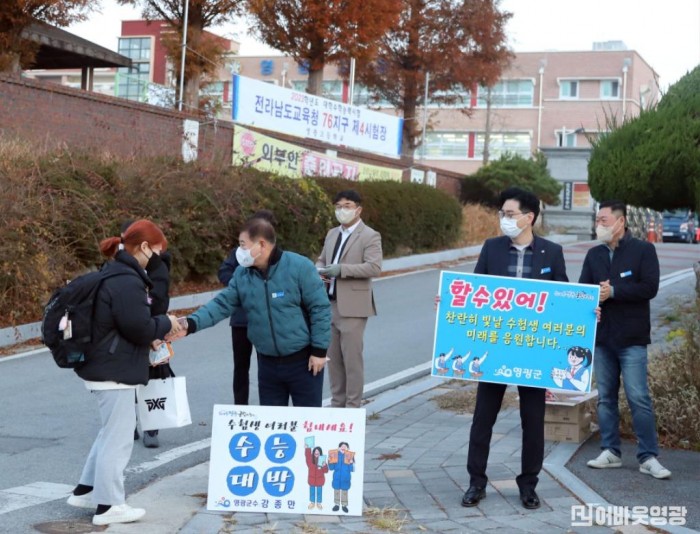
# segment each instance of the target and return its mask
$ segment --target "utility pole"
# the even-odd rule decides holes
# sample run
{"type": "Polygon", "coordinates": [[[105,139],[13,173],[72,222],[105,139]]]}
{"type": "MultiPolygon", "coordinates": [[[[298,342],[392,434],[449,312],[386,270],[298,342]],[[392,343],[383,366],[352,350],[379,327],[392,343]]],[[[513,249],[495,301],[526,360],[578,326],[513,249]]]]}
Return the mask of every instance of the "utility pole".
{"type": "Polygon", "coordinates": [[[184,83],[185,61],[187,46],[187,34],[188,22],[189,0],[184,0],[184,12],[183,29],[182,52],[181,58],[180,81],[179,93],[178,110],[182,112],[184,96],[184,83]]]}
{"type": "Polygon", "coordinates": [[[424,92],[423,113],[422,130],[421,141],[421,160],[425,160],[425,141],[427,125],[428,101],[430,75],[429,71],[426,71],[425,78],[425,88],[424,92]]]}
{"type": "Polygon", "coordinates": [[[488,85],[487,89],[486,102],[486,117],[484,137],[483,156],[482,162],[484,166],[489,163],[490,155],[491,120],[492,92],[492,87],[488,85]]]}

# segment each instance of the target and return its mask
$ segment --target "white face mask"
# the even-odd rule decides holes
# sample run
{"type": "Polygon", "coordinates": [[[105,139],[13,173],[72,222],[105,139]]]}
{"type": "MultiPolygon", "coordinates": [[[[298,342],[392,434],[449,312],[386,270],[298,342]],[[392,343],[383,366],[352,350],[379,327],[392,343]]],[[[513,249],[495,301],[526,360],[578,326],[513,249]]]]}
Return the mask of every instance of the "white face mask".
{"type": "Polygon", "coordinates": [[[518,220],[504,217],[500,221],[500,226],[502,233],[512,239],[517,238],[524,230],[518,226],[518,220]]]}
{"type": "Polygon", "coordinates": [[[251,253],[251,249],[244,249],[239,246],[236,251],[236,260],[238,261],[239,265],[245,268],[248,268],[253,266],[255,259],[251,253]]]}
{"type": "Polygon", "coordinates": [[[596,225],[596,233],[597,239],[605,243],[609,243],[612,241],[614,232],[613,230],[613,226],[608,227],[601,225],[596,225]]]}
{"type": "Polygon", "coordinates": [[[357,209],[343,208],[341,209],[336,209],[335,214],[336,218],[340,224],[348,224],[353,221],[356,215],[357,209]]]}

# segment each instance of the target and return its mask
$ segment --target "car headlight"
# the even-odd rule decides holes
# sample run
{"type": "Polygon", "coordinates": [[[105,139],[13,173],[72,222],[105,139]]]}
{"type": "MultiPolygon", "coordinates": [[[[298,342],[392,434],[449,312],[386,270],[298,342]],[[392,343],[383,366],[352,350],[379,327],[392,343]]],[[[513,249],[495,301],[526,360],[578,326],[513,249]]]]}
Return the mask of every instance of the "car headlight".
{"type": "Polygon", "coordinates": [[[682,232],[687,232],[688,228],[688,223],[683,223],[681,224],[680,225],[679,230],[682,232]]]}

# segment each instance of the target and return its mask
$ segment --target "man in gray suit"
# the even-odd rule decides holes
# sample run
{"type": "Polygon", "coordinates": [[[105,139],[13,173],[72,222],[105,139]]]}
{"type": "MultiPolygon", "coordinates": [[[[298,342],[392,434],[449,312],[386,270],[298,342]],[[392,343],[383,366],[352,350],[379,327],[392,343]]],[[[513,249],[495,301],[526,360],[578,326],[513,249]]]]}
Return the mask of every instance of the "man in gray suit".
{"type": "Polygon", "coordinates": [[[331,342],[327,352],[333,407],[360,407],[363,394],[364,381],[363,338],[368,317],[376,314],[371,279],[381,273],[382,253],[380,234],[361,221],[361,196],[355,190],[346,190],[337,194],[334,200],[336,218],[341,225],[330,230],[327,234],[322,252],[315,264],[326,284],[332,309],[331,342]]]}

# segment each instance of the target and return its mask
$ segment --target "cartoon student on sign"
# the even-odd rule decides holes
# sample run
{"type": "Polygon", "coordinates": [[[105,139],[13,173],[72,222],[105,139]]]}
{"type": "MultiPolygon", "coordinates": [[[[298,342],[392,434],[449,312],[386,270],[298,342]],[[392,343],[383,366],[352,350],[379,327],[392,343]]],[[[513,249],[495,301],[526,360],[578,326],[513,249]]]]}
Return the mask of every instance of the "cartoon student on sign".
{"type": "Polygon", "coordinates": [[[324,456],[321,447],[316,446],[312,448],[306,442],[305,449],[306,464],[308,468],[308,482],[310,489],[310,503],[308,507],[310,509],[316,508],[322,510],[322,490],[325,483],[325,475],[329,470],[326,460],[326,456],[324,456]]]}
{"type": "Polygon", "coordinates": [[[589,368],[592,362],[592,354],[590,349],[582,347],[576,346],[570,348],[567,353],[568,362],[570,367],[563,369],[553,368],[551,376],[556,385],[560,388],[578,391],[586,391],[590,380],[590,373],[589,368]]]}
{"type": "Polygon", "coordinates": [[[355,453],[348,450],[349,446],[347,442],[340,442],[338,448],[329,451],[329,469],[333,471],[332,484],[334,491],[334,506],[332,509],[335,513],[341,506],[344,513],[348,513],[348,493],[351,483],[351,475],[354,470],[354,457],[355,453]]]}
{"type": "MultiPolygon", "coordinates": [[[[488,354],[488,350],[479,359],[476,355],[468,365],[470,377],[474,379],[478,379],[483,376],[484,373],[481,371],[481,367],[488,354]]],[[[466,356],[468,357],[470,353],[466,356]]]]}
{"type": "MultiPolygon", "coordinates": [[[[457,355],[454,360],[452,366],[453,376],[459,378],[463,377],[465,371],[463,359],[461,355],[457,355]]],[[[467,354],[467,359],[470,354],[467,354]]]]}
{"type": "Polygon", "coordinates": [[[450,358],[454,349],[452,349],[446,354],[441,352],[434,364],[434,365],[438,375],[442,376],[446,375],[448,371],[448,367],[447,362],[450,358]]]}

